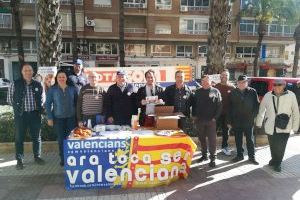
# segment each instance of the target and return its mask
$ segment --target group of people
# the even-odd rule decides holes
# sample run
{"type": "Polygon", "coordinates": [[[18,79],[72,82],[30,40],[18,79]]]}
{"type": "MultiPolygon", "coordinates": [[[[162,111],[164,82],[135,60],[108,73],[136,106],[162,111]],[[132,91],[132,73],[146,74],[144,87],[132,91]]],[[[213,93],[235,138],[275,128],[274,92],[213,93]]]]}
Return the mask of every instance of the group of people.
{"type": "Polygon", "coordinates": [[[156,96],[158,101],[168,106],[174,106],[174,112],[181,112],[186,117],[181,117],[179,124],[184,131],[187,127],[187,119],[192,118],[201,146],[202,156],[198,162],[210,159],[209,167],[215,167],[216,151],[217,124],[221,126],[223,136],[222,149],[226,155],[231,155],[228,146],[228,134],[231,128],[235,135],[237,154],[233,161],[237,162],[243,160],[243,133],[246,137],[249,161],[255,164],[259,164],[255,159],[253,128],[256,124],[260,128],[263,123],[269,136],[272,159],[270,163],[276,171],[280,171],[280,166],[288,137],[291,131],[297,131],[299,124],[299,112],[296,97],[292,92],[285,90],[285,83],[279,79],[274,86],[274,91],[266,94],[259,108],[259,101],[256,91],[248,86],[247,76],[242,75],[238,79],[236,88],[228,83],[229,73],[225,70],[221,74],[221,82],[213,88],[209,75],[201,76],[201,86],[192,92],[185,83],[183,71],[176,71],[175,76],[175,83],[164,90],[155,82],[155,72],[149,69],[145,74],[146,85],[138,89],[132,84],[127,82],[125,71],[116,71],[116,83],[110,86],[107,91],[99,85],[99,76],[94,71],[85,75],[81,59],[74,62],[74,73],[70,76],[63,70],[59,70],[55,77],[55,83],[45,91],[41,83],[33,79],[33,68],[27,63],[22,68],[22,77],[11,85],[8,95],[8,101],[13,107],[15,115],[16,137],[15,141],[16,149],[17,169],[24,169],[24,160],[23,146],[24,136],[28,128],[32,138],[34,158],[37,164],[44,165],[45,161],[41,158],[41,114],[45,108],[49,126],[53,126],[59,144],[60,166],[64,166],[63,151],[63,140],[67,138],[71,131],[77,126],[81,127],[86,126],[88,121],[93,126],[97,124],[131,125],[131,116],[137,114],[139,107],[141,110],[139,122],[141,126],[154,126],[155,104],[149,102],[146,98],[156,96]],[[275,128],[274,124],[277,113],[286,112],[290,117],[289,123],[285,129],[275,128]],[[276,112],[271,105],[272,97],[277,102],[276,112]],[[208,145],[205,139],[208,138],[208,145]]]}

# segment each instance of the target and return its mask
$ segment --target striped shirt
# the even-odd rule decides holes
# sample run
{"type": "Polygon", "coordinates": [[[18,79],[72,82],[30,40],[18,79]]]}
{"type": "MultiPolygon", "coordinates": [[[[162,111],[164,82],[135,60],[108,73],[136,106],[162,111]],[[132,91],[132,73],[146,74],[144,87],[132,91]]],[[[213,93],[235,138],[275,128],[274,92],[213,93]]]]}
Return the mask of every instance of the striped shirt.
{"type": "Polygon", "coordinates": [[[94,88],[88,84],[82,88],[79,95],[77,107],[78,119],[81,120],[84,115],[89,116],[103,113],[104,89],[100,87],[96,87],[94,88]]]}

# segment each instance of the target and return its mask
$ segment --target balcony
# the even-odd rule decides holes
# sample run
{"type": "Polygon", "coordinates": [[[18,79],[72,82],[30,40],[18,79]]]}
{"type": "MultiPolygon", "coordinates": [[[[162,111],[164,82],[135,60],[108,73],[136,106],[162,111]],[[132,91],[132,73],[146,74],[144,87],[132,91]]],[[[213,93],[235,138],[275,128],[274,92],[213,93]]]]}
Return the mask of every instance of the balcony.
{"type": "Polygon", "coordinates": [[[147,4],[145,3],[134,3],[124,2],[124,8],[147,8],[147,4]]]}
{"type": "Polygon", "coordinates": [[[181,12],[196,11],[205,11],[209,10],[209,6],[180,6],[180,10],[181,12]]]}
{"type": "Polygon", "coordinates": [[[147,29],[145,28],[124,28],[124,32],[127,33],[147,33],[147,29]]]}
{"type": "Polygon", "coordinates": [[[157,4],[156,7],[157,10],[171,10],[172,9],[172,5],[171,5],[157,4]]]}
{"type": "Polygon", "coordinates": [[[0,29],[11,29],[12,28],[12,24],[6,24],[0,23],[0,29]]]}
{"type": "Polygon", "coordinates": [[[207,35],[208,34],[208,30],[180,30],[180,34],[195,35],[207,35]]]}
{"type": "Polygon", "coordinates": [[[171,30],[163,29],[156,29],[155,32],[155,34],[171,34],[171,30]]]}
{"type": "MultiPolygon", "coordinates": [[[[60,0],[60,4],[63,5],[70,5],[70,1],[72,0],[60,0]]],[[[83,0],[75,0],[75,5],[83,5],[83,0]]]]}

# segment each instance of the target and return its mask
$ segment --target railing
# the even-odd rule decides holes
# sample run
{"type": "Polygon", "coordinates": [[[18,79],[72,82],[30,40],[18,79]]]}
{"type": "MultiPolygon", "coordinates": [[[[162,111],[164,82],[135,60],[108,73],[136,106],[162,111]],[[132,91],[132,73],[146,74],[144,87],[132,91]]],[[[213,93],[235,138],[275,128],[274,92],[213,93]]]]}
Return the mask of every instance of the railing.
{"type": "Polygon", "coordinates": [[[161,10],[171,10],[172,9],[172,5],[171,5],[157,4],[156,7],[156,9],[161,10]]]}
{"type": "MultiPolygon", "coordinates": [[[[72,0],[60,0],[60,4],[63,5],[70,5],[70,1],[72,0]]],[[[75,0],[75,5],[83,5],[83,0],[75,0]]]]}
{"type": "MultiPolygon", "coordinates": [[[[291,33],[275,32],[267,32],[265,36],[281,37],[293,37],[293,34],[295,33],[291,33]]],[[[258,35],[257,32],[252,32],[240,31],[240,35],[243,36],[256,36],[258,35]]]]}
{"type": "Polygon", "coordinates": [[[20,4],[21,3],[33,4],[37,1],[35,0],[21,0],[20,4]]]}
{"type": "Polygon", "coordinates": [[[94,27],[94,32],[112,32],[112,27],[96,27],[98,28],[94,27]]]}
{"type": "Polygon", "coordinates": [[[127,33],[146,33],[147,31],[147,29],[143,28],[124,28],[124,32],[127,33]]]}
{"type": "Polygon", "coordinates": [[[111,8],[112,7],[111,3],[110,5],[106,4],[98,4],[94,3],[94,7],[107,8],[111,8]]]}
{"type": "Polygon", "coordinates": [[[180,9],[180,11],[184,12],[193,11],[204,11],[209,10],[209,6],[181,6],[180,9]]]}
{"type": "Polygon", "coordinates": [[[208,30],[181,30],[180,33],[181,34],[196,35],[207,35],[208,34],[208,30]]]}
{"type": "Polygon", "coordinates": [[[124,2],[124,8],[147,8],[147,4],[145,3],[132,3],[124,2]]]}
{"type": "Polygon", "coordinates": [[[152,52],[152,56],[159,57],[171,57],[172,56],[171,52],[152,52]]]}
{"type": "MultiPolygon", "coordinates": [[[[62,26],[62,30],[65,31],[72,31],[72,26],[62,26]]],[[[76,31],[83,31],[84,29],[84,27],[76,27],[76,31]]]]}
{"type": "Polygon", "coordinates": [[[9,24],[4,24],[0,23],[0,29],[11,29],[12,28],[12,24],[11,23],[9,24]]]}

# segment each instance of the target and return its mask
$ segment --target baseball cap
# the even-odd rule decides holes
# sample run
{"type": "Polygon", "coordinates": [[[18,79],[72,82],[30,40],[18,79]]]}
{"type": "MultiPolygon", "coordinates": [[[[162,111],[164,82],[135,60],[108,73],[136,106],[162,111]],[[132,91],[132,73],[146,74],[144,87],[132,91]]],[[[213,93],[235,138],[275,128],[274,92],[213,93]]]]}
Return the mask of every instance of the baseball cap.
{"type": "Polygon", "coordinates": [[[273,84],[285,85],[286,83],[286,81],[282,79],[275,79],[273,84]]]}
{"type": "Polygon", "coordinates": [[[246,75],[241,75],[238,77],[238,81],[247,81],[248,79],[246,75]]]}
{"type": "Polygon", "coordinates": [[[125,71],[123,70],[118,70],[117,73],[117,75],[126,75],[125,71]]]}
{"type": "Polygon", "coordinates": [[[83,65],[83,61],[80,59],[78,59],[73,63],[79,65],[83,65]]]}

